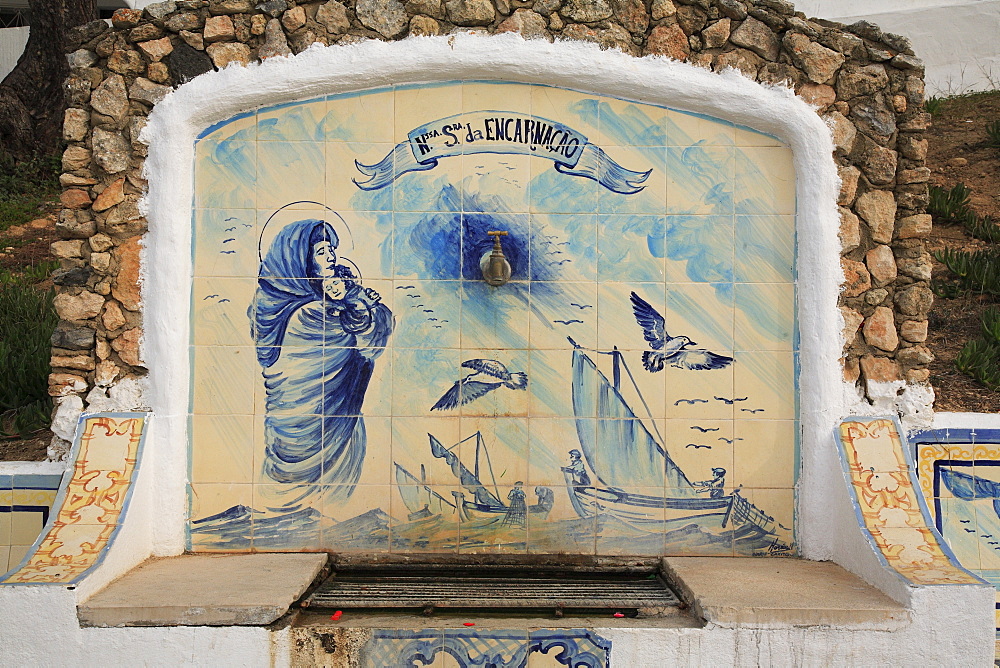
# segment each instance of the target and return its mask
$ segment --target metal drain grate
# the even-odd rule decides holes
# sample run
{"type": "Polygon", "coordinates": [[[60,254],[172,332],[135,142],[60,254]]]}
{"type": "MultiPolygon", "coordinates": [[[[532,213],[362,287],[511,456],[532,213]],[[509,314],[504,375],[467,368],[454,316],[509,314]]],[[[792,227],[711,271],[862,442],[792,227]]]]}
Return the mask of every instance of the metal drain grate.
{"type": "Polygon", "coordinates": [[[501,572],[463,569],[447,571],[405,572],[395,571],[337,572],[324,582],[304,603],[310,608],[329,609],[363,608],[385,610],[415,610],[430,614],[437,611],[549,611],[557,614],[620,611],[624,613],[662,614],[666,608],[677,608],[680,601],[656,572],[603,573],[599,572],[575,573],[501,572]]]}

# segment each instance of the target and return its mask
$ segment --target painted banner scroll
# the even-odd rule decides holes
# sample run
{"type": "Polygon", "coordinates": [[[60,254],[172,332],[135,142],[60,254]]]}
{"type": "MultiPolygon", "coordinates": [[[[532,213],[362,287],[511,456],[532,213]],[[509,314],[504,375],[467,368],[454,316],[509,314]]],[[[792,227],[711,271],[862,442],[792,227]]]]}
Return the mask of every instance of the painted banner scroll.
{"type": "Polygon", "coordinates": [[[407,141],[399,143],[380,162],[370,165],[357,162],[355,167],[369,179],[353,182],[362,190],[375,190],[385,187],[407,172],[432,170],[441,158],[480,153],[531,155],[552,160],[558,172],[594,180],[611,191],[622,194],[633,194],[641,191],[652,170],[640,172],[627,169],[618,164],[601,149],[588,141],[586,136],[563,124],[535,116],[509,111],[480,111],[454,115],[425,124],[409,132],[407,141]]]}

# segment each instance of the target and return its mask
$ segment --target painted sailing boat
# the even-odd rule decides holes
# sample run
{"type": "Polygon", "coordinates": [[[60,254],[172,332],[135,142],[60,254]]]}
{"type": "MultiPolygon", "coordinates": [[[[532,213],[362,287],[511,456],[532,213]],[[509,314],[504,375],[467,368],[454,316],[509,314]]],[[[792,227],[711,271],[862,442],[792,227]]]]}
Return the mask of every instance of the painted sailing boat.
{"type": "MultiPolygon", "coordinates": [[[[452,472],[472,498],[467,497],[466,492],[452,491],[453,501],[449,501],[424,483],[424,468],[422,464],[420,480],[396,462],[396,479],[404,504],[411,511],[409,517],[411,521],[439,514],[458,512],[460,520],[467,521],[481,515],[506,515],[510,508],[502,500],[482,434],[479,431],[447,448],[436,437],[428,433],[431,453],[436,458],[443,459],[450,467],[452,472]],[[453,451],[460,445],[474,439],[476,443],[474,469],[467,468],[453,451]],[[480,478],[487,471],[491,490],[480,478]],[[485,460],[485,467],[481,467],[481,460],[485,460]]],[[[552,491],[545,487],[537,487],[535,491],[539,501],[527,507],[527,513],[546,519],[554,502],[552,491]]]]}
{"type": "MultiPolygon", "coordinates": [[[[735,539],[756,539],[775,534],[776,521],[741,496],[738,489],[724,495],[722,488],[707,488],[704,483],[692,483],[672,459],[659,439],[654,437],[625,400],[620,391],[622,368],[632,377],[619,350],[597,353],[612,355],[614,381],[609,381],[592,360],[571,338],[574,347],[572,397],[579,441],[587,463],[600,484],[590,484],[589,476],[579,475],[583,464],[563,468],[568,492],[574,509],[580,517],[608,514],[635,528],[653,532],[668,530],[692,524],[709,533],[733,532],[735,539]],[[671,494],[659,496],[629,492],[629,488],[665,487],[671,494]],[[595,407],[597,420],[591,419],[595,407]]],[[[644,403],[636,386],[635,391],[644,403]]]]}

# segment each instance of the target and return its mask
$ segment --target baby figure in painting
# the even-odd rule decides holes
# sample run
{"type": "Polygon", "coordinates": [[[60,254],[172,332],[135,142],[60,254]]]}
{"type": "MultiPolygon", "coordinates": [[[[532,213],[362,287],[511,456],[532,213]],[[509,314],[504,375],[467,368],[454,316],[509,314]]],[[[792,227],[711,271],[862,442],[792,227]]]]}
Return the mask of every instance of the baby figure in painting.
{"type": "Polygon", "coordinates": [[[269,486],[270,512],[292,512],[321,503],[347,500],[361,476],[366,448],[366,434],[361,409],[375,364],[393,328],[393,316],[376,291],[358,284],[351,268],[337,262],[338,237],[332,225],[322,220],[308,219],[291,223],[278,233],[260,264],[257,292],[248,312],[266,391],[263,475],[276,485],[269,486]]]}

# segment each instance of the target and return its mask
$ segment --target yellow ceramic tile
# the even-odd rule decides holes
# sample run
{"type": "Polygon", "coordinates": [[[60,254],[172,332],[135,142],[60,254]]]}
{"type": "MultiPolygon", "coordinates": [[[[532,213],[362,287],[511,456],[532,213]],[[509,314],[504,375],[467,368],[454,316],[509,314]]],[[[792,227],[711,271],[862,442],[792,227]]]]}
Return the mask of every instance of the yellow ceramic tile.
{"type": "Polygon", "coordinates": [[[528,421],[529,441],[527,484],[531,486],[547,486],[557,491],[557,495],[563,496],[562,488],[567,484],[563,468],[570,466],[572,460],[569,454],[571,450],[581,450],[578,430],[591,430],[590,441],[596,440],[596,421],[559,418],[533,418],[528,421]]]}
{"type": "Polygon", "coordinates": [[[197,142],[195,149],[195,208],[230,209],[254,209],[256,200],[257,168],[258,155],[256,142],[203,139],[197,142]]]}
{"type": "Polygon", "coordinates": [[[764,147],[745,147],[736,149],[734,195],[737,213],[758,214],[795,214],[795,178],[791,150],[786,148],[764,147]]]}
{"type": "MultiPolygon", "coordinates": [[[[667,512],[664,508],[644,508],[624,523],[612,518],[610,513],[601,515],[597,519],[596,550],[597,555],[660,555],[664,553],[665,533],[664,529],[667,512]]],[[[636,487],[628,491],[636,494],[656,498],[663,498],[664,488],[652,488],[636,487]]]]}
{"type": "MultiPolygon", "coordinates": [[[[650,350],[649,343],[645,338],[643,327],[639,325],[634,312],[635,308],[630,295],[634,293],[662,316],[666,313],[666,291],[663,283],[619,283],[605,282],[598,284],[598,301],[596,306],[598,325],[598,347],[602,350],[611,350],[617,347],[619,350],[640,351],[650,350]]],[[[630,366],[634,364],[634,356],[629,359],[630,366]]]]}
{"type": "Polygon", "coordinates": [[[460,82],[452,82],[439,85],[424,85],[396,88],[394,98],[395,136],[397,141],[403,141],[409,132],[418,128],[427,123],[462,113],[463,108],[462,95],[464,85],[460,82]]]}
{"type": "MultiPolygon", "coordinates": [[[[0,513],[0,546],[6,545],[10,545],[10,540],[12,521],[12,512],[5,511],[0,513]]],[[[1,505],[12,505],[10,504],[0,504],[1,505]]]]}
{"type": "Polygon", "coordinates": [[[655,422],[665,444],[668,455],[690,480],[708,480],[713,477],[712,469],[717,467],[726,469],[726,484],[738,484],[739,480],[735,477],[733,431],[733,423],[729,420],[708,420],[668,419],[655,422]]]}
{"type": "Polygon", "coordinates": [[[721,369],[698,371],[692,371],[667,367],[662,373],[668,374],[665,389],[665,411],[667,418],[680,418],[698,421],[703,420],[731,420],[739,411],[734,404],[729,404],[716,398],[731,399],[746,396],[734,389],[734,370],[732,365],[721,369]]]}
{"type": "Polygon", "coordinates": [[[393,187],[393,209],[398,212],[457,212],[466,206],[464,202],[471,202],[463,186],[464,176],[464,162],[461,154],[441,158],[432,170],[407,172],[398,176],[393,187]]]}
{"type": "Polygon", "coordinates": [[[587,348],[597,347],[597,286],[596,282],[580,282],[578,283],[559,283],[557,295],[546,294],[544,291],[534,290],[529,298],[531,305],[529,312],[529,348],[533,350],[559,350],[568,351],[572,345],[568,340],[569,336],[580,345],[587,348]]]}
{"type": "Polygon", "coordinates": [[[529,444],[527,419],[521,418],[463,417],[460,422],[462,435],[469,437],[479,434],[479,438],[470,438],[461,444],[459,456],[467,467],[475,473],[478,461],[479,478],[492,491],[496,492],[491,485],[509,486],[518,481],[525,485],[528,475],[528,456],[529,444]]]}
{"type": "Polygon", "coordinates": [[[546,86],[531,86],[531,112],[536,116],[565,124],[590,138],[597,136],[599,132],[598,103],[602,98],[592,95],[564,89],[546,86]]]}
{"type": "Polygon", "coordinates": [[[303,201],[321,202],[325,196],[326,162],[324,144],[304,141],[272,141],[257,143],[257,207],[263,209],[276,209],[294,202],[303,201]]]}
{"type": "Polygon", "coordinates": [[[734,149],[726,146],[698,145],[667,148],[667,177],[666,212],[670,214],[724,215],[733,213],[733,197],[735,168],[734,149]]]}
{"type": "Polygon", "coordinates": [[[191,417],[191,482],[196,483],[224,483],[248,483],[253,481],[253,448],[254,444],[253,427],[253,417],[249,415],[196,415],[191,417]]]}
{"type": "Polygon", "coordinates": [[[358,168],[358,164],[368,167],[377,165],[393,151],[395,145],[387,142],[328,142],[326,146],[327,173],[326,180],[326,204],[344,214],[351,211],[392,211],[394,182],[377,189],[365,189],[357,184],[366,185],[372,176],[358,168]]]}
{"type": "Polygon", "coordinates": [[[393,481],[398,484],[416,484],[416,482],[438,485],[458,484],[458,480],[450,465],[445,458],[434,456],[434,442],[444,449],[457,455],[461,448],[460,421],[457,417],[410,418],[392,417],[392,458],[394,463],[392,475],[393,481]]]}
{"type": "Polygon", "coordinates": [[[531,177],[531,156],[506,153],[475,153],[468,150],[462,157],[463,173],[462,191],[469,193],[488,193],[493,202],[501,202],[505,212],[520,213],[529,211],[529,192],[531,177]]]}
{"type": "Polygon", "coordinates": [[[587,214],[565,215],[560,214],[544,215],[535,214],[530,219],[532,241],[531,254],[531,280],[549,282],[576,282],[596,280],[598,275],[598,252],[601,228],[606,223],[602,217],[587,214]]]}
{"type": "Polygon", "coordinates": [[[192,396],[192,413],[206,415],[251,414],[255,405],[254,394],[260,380],[260,368],[257,362],[255,349],[250,347],[232,346],[192,346],[192,363],[194,372],[192,396]]]}
{"type": "Polygon", "coordinates": [[[9,545],[9,551],[7,560],[8,568],[13,569],[19,565],[21,561],[28,553],[32,545],[9,545]]]}
{"type": "Polygon", "coordinates": [[[422,552],[441,553],[457,552],[459,541],[459,521],[460,511],[456,508],[460,498],[470,496],[465,488],[455,485],[421,485],[403,484],[390,489],[390,551],[408,553],[422,552]]]}
{"type": "Polygon", "coordinates": [[[367,416],[363,418],[366,435],[366,450],[361,477],[358,484],[362,486],[383,485],[389,484],[394,481],[392,469],[392,440],[391,417],[373,417],[367,416]]]}
{"type": "Polygon", "coordinates": [[[462,88],[463,102],[463,111],[468,112],[487,110],[510,111],[526,114],[531,114],[532,86],[522,84],[499,82],[476,81],[463,83],[462,88]]]}
{"type": "Polygon", "coordinates": [[[389,349],[385,349],[375,360],[373,372],[364,396],[364,401],[360,411],[363,415],[375,417],[389,417],[392,413],[392,400],[394,377],[392,371],[392,356],[389,349]]]}
{"type": "Polygon", "coordinates": [[[596,536],[598,532],[598,520],[597,516],[581,517],[566,508],[567,503],[565,493],[557,493],[554,511],[561,511],[554,522],[529,513],[528,520],[528,554],[550,554],[557,553],[591,555],[596,554],[596,536]]]}
{"type": "MultiPolygon", "coordinates": [[[[665,311],[661,311],[665,320],[667,333],[671,336],[686,336],[694,342],[683,349],[695,355],[677,361],[682,364],[707,364],[706,355],[700,351],[706,351],[723,356],[731,356],[727,351],[734,350],[734,322],[732,285],[724,283],[684,283],[678,284],[667,284],[665,311]]],[[[714,364],[723,364],[720,359],[714,364]]]]}
{"type": "Polygon", "coordinates": [[[602,147],[611,146],[635,146],[640,147],[665,146],[664,124],[671,112],[664,108],[603,96],[600,100],[599,121],[599,131],[590,137],[590,141],[602,147]]]}
{"type": "Polygon", "coordinates": [[[456,400],[445,400],[438,404],[468,371],[460,367],[461,359],[459,349],[403,349],[397,348],[391,351],[393,355],[393,402],[392,415],[397,416],[457,416],[461,412],[456,400]],[[440,406],[432,412],[434,405],[440,406]],[[415,388],[411,392],[405,388],[415,388]]]}
{"type": "Polygon", "coordinates": [[[461,278],[461,214],[452,212],[426,213],[397,211],[393,215],[393,249],[394,275],[401,285],[411,284],[410,279],[423,280],[456,280],[461,278]]]}
{"type": "MultiPolygon", "coordinates": [[[[528,413],[532,418],[545,417],[570,417],[574,415],[569,380],[572,374],[572,354],[570,350],[533,350],[529,351],[530,367],[529,373],[530,381],[530,388],[528,396],[528,413]]],[[[588,415],[593,415],[596,408],[596,390],[589,401],[590,407],[582,410],[588,415]]]]}
{"type": "Polygon", "coordinates": [[[460,340],[460,308],[461,302],[460,283],[456,281],[411,279],[393,281],[395,328],[389,344],[397,348],[458,348],[460,340]]]}
{"type": "Polygon", "coordinates": [[[247,311],[252,305],[257,285],[256,279],[252,278],[194,278],[192,289],[192,331],[194,345],[219,346],[248,346],[254,343],[250,337],[250,319],[247,311]]]}
{"type": "Polygon", "coordinates": [[[259,267],[258,252],[259,237],[255,212],[251,209],[195,209],[194,214],[194,276],[199,277],[229,277],[256,276],[259,267]]]}
{"type": "Polygon", "coordinates": [[[740,418],[775,419],[786,420],[795,418],[796,403],[793,355],[789,353],[777,352],[736,352],[733,367],[735,397],[749,397],[734,413],[740,418]]]}
{"type": "Polygon", "coordinates": [[[735,307],[735,346],[736,350],[755,351],[792,351],[795,347],[795,286],[789,283],[758,283],[756,284],[738,284],[734,285],[735,307]]]}
{"type": "Polygon", "coordinates": [[[662,146],[627,146],[605,145],[600,148],[620,166],[631,171],[649,173],[641,182],[636,178],[634,185],[642,190],[634,193],[619,193],[603,187],[598,189],[599,212],[609,214],[642,214],[651,215],[664,213],[666,204],[666,173],[663,168],[666,152],[662,146]]]}
{"type": "Polygon", "coordinates": [[[406,136],[397,136],[394,132],[394,91],[390,89],[379,89],[332,96],[328,98],[327,114],[323,122],[323,132],[327,141],[338,142],[370,141],[377,142],[396,143],[404,140],[406,136]]]}
{"type": "Polygon", "coordinates": [[[602,187],[596,181],[580,176],[567,176],[557,171],[554,162],[546,158],[532,157],[530,161],[531,175],[531,183],[529,187],[529,210],[534,213],[545,214],[578,214],[598,211],[598,189],[602,187]]]}
{"type": "MultiPolygon", "coordinates": [[[[365,279],[391,279],[392,262],[391,253],[391,229],[380,229],[387,220],[386,215],[373,212],[347,212],[341,215],[343,223],[349,231],[351,238],[342,243],[337,253],[340,263],[351,267],[352,273],[365,279]]],[[[384,283],[370,286],[379,289],[389,287],[384,283]]],[[[388,293],[384,298],[389,299],[388,293]]]]}
{"type": "Polygon", "coordinates": [[[792,282],[795,277],[795,238],[794,217],[774,215],[762,216],[739,216],[735,218],[736,237],[734,278],[736,282],[755,283],[771,283],[792,282]]]}
{"type": "Polygon", "coordinates": [[[323,141],[324,135],[322,123],[327,113],[327,101],[323,98],[311,101],[299,102],[262,109],[257,112],[257,142],[280,141],[323,141]]]}
{"type": "Polygon", "coordinates": [[[0,569],[5,573],[11,568],[17,565],[17,563],[9,563],[9,560],[11,547],[7,543],[3,544],[0,544],[0,569]]]}
{"type": "Polygon", "coordinates": [[[794,485],[797,474],[795,467],[796,437],[797,423],[789,420],[754,420],[740,419],[735,422],[734,433],[739,440],[734,442],[735,453],[734,468],[735,475],[734,482],[748,487],[789,488],[794,485]]]}
{"type": "Polygon", "coordinates": [[[238,505],[252,507],[253,499],[252,490],[253,486],[249,484],[221,483],[201,483],[188,485],[189,501],[189,517],[193,520],[201,519],[215,515],[238,505]]]}
{"type": "Polygon", "coordinates": [[[733,125],[720,120],[707,117],[692,113],[670,110],[664,120],[666,146],[690,146],[698,143],[711,146],[729,146],[734,144],[737,130],[733,125]]]}
{"type": "Polygon", "coordinates": [[[507,286],[496,288],[482,281],[464,281],[462,287],[461,326],[461,344],[463,348],[522,349],[527,348],[528,330],[527,291],[522,289],[516,291],[507,286]]]}
{"type": "Polygon", "coordinates": [[[20,511],[11,513],[10,545],[31,545],[38,537],[43,527],[41,512],[29,512],[20,511]]]}

